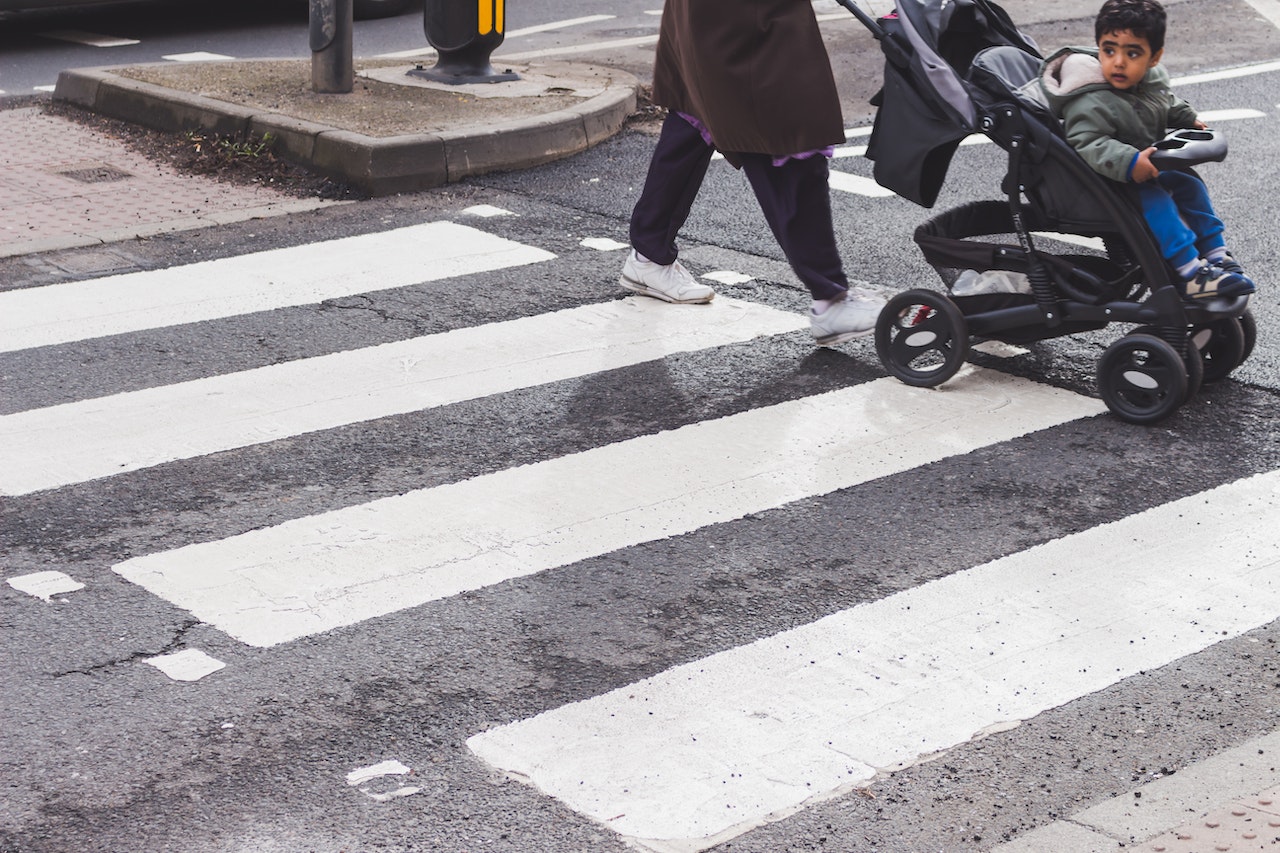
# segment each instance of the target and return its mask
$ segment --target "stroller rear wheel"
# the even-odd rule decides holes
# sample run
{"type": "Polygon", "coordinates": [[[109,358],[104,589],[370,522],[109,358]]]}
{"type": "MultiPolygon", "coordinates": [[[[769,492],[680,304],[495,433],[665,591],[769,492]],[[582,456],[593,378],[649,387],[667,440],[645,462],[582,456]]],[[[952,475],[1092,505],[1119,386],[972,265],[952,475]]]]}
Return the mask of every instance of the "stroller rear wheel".
{"type": "Polygon", "coordinates": [[[966,360],[969,345],[967,324],[961,310],[946,296],[930,290],[915,289],[901,293],[890,299],[879,315],[875,331],[876,351],[883,365],[888,372],[906,384],[918,387],[933,387],[953,377],[966,360]]]}
{"type": "Polygon", "coordinates": [[[1154,336],[1143,334],[1130,334],[1116,341],[1105,351],[1098,364],[1098,385],[1103,401],[1115,415],[1128,422],[1139,424],[1155,423],[1170,415],[1185,401],[1189,387],[1187,367],[1182,358],[1168,343],[1154,336]]]}

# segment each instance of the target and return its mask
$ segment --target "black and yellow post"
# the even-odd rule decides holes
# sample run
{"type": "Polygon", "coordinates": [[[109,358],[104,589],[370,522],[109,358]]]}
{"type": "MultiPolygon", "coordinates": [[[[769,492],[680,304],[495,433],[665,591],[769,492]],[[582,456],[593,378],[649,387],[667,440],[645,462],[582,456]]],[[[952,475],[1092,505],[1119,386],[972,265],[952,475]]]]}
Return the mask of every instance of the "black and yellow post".
{"type": "Polygon", "coordinates": [[[490,55],[504,41],[505,23],[505,0],[425,0],[424,27],[428,42],[438,53],[437,63],[431,68],[412,69],[409,74],[452,84],[501,82],[519,79],[518,75],[510,71],[498,72],[491,66],[490,55]]]}

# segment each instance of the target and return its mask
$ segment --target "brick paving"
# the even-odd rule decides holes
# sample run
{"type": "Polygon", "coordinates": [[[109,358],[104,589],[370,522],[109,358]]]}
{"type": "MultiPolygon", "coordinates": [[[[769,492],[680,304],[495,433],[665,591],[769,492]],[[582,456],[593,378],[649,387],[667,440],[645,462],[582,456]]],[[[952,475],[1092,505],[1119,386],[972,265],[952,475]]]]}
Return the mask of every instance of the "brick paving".
{"type": "Polygon", "coordinates": [[[0,257],[96,245],[164,233],[312,209],[335,203],[314,199],[299,199],[266,187],[233,185],[205,177],[180,174],[168,165],[150,161],[117,140],[69,120],[44,113],[37,105],[0,110],[0,257]]]}

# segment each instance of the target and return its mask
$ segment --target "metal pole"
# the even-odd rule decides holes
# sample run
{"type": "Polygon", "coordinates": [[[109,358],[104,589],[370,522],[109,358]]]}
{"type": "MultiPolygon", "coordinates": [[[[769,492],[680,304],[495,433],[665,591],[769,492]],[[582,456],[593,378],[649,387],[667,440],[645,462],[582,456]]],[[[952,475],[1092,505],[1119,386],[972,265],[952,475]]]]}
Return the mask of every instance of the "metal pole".
{"type": "Polygon", "coordinates": [[[352,93],[354,84],[353,37],[353,0],[310,0],[310,45],[312,52],[312,89],[318,93],[352,93]]]}

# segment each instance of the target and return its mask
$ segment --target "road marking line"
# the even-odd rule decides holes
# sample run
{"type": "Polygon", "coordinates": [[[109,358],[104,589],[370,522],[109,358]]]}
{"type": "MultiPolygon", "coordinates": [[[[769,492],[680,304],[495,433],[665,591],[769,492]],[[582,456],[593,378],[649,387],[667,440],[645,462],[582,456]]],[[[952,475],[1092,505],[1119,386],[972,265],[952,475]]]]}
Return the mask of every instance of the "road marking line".
{"type": "Polygon", "coordinates": [[[1198,118],[1205,123],[1211,125],[1216,122],[1229,121],[1248,119],[1265,118],[1267,114],[1254,109],[1242,108],[1244,109],[1229,109],[1203,112],[1198,114],[1198,118]]]}
{"type": "Polygon", "coordinates": [[[62,572],[56,571],[43,571],[34,573],[7,578],[8,585],[14,589],[42,599],[47,602],[52,602],[54,596],[84,589],[84,584],[79,582],[62,572]]]}
{"type": "Polygon", "coordinates": [[[833,169],[829,173],[829,186],[833,190],[871,197],[887,197],[896,194],[891,190],[887,189],[877,183],[873,179],[833,169]]]}
{"type": "Polygon", "coordinates": [[[603,51],[611,51],[623,48],[654,45],[659,40],[657,35],[614,40],[585,44],[567,45],[539,50],[503,55],[494,58],[503,61],[519,61],[553,56],[603,51]]]}
{"type": "Polygon", "coordinates": [[[215,53],[200,51],[168,55],[161,56],[163,59],[178,62],[192,62],[210,61],[231,60],[235,57],[215,53]]]}
{"type": "Polygon", "coordinates": [[[569,27],[615,19],[616,15],[608,14],[598,14],[557,21],[508,31],[505,38],[514,38],[547,31],[562,29],[569,27]]]}
{"type": "Polygon", "coordinates": [[[972,368],[940,389],[917,389],[888,378],[825,394],[758,409],[467,480],[305,518],[221,540],[130,559],[113,567],[120,575],[252,646],[270,646],[658,539],[677,535],[855,485],[1106,410],[1099,401],[1003,374],[972,368]]]}
{"type": "Polygon", "coordinates": [[[198,649],[185,649],[174,653],[145,658],[144,662],[158,669],[174,680],[191,682],[199,680],[212,673],[225,668],[226,664],[198,649]]]}
{"type": "Polygon", "coordinates": [[[633,298],[597,304],[163,386],[0,416],[0,494],[20,495],[199,456],[586,375],[690,351],[713,348],[807,327],[802,315],[723,297],[704,307],[678,310],[650,298],[633,298]]]}
{"type": "MultiPolygon", "coordinates": [[[[600,14],[570,19],[508,31],[504,34],[506,39],[515,38],[542,32],[566,28],[579,25],[615,19],[616,15],[600,14]]],[[[378,54],[374,58],[403,58],[426,57],[437,52],[428,46],[407,50],[378,54]]]]}
{"type": "Polygon", "coordinates": [[[479,756],[619,832],[662,849],[699,850],[864,783],[878,772],[897,770],[987,732],[1009,726],[1273,621],[1280,615],[1280,528],[1256,523],[1280,513],[1280,472],[1269,472],[1084,531],[673,669],[618,690],[476,735],[467,742],[479,756]]]}
{"type": "Polygon", "coordinates": [[[554,259],[553,254],[451,222],[435,222],[378,233],[344,238],[175,267],[0,293],[0,353],[313,303],[324,300],[554,259]]]}
{"type": "MultiPolygon", "coordinates": [[[[1280,71],[1280,60],[1247,66],[1182,77],[1171,78],[1171,86],[1188,85],[1217,81],[1280,71]]],[[[1246,2],[1253,2],[1253,0],[1246,0],[1246,2]]]]}
{"type": "Polygon", "coordinates": [[[1275,0],[1246,0],[1255,10],[1274,25],[1280,28],[1280,3],[1275,0]]]}
{"type": "Polygon", "coordinates": [[[38,33],[41,37],[95,47],[114,47],[140,44],[140,40],[99,34],[76,30],[56,30],[38,33]]]}

